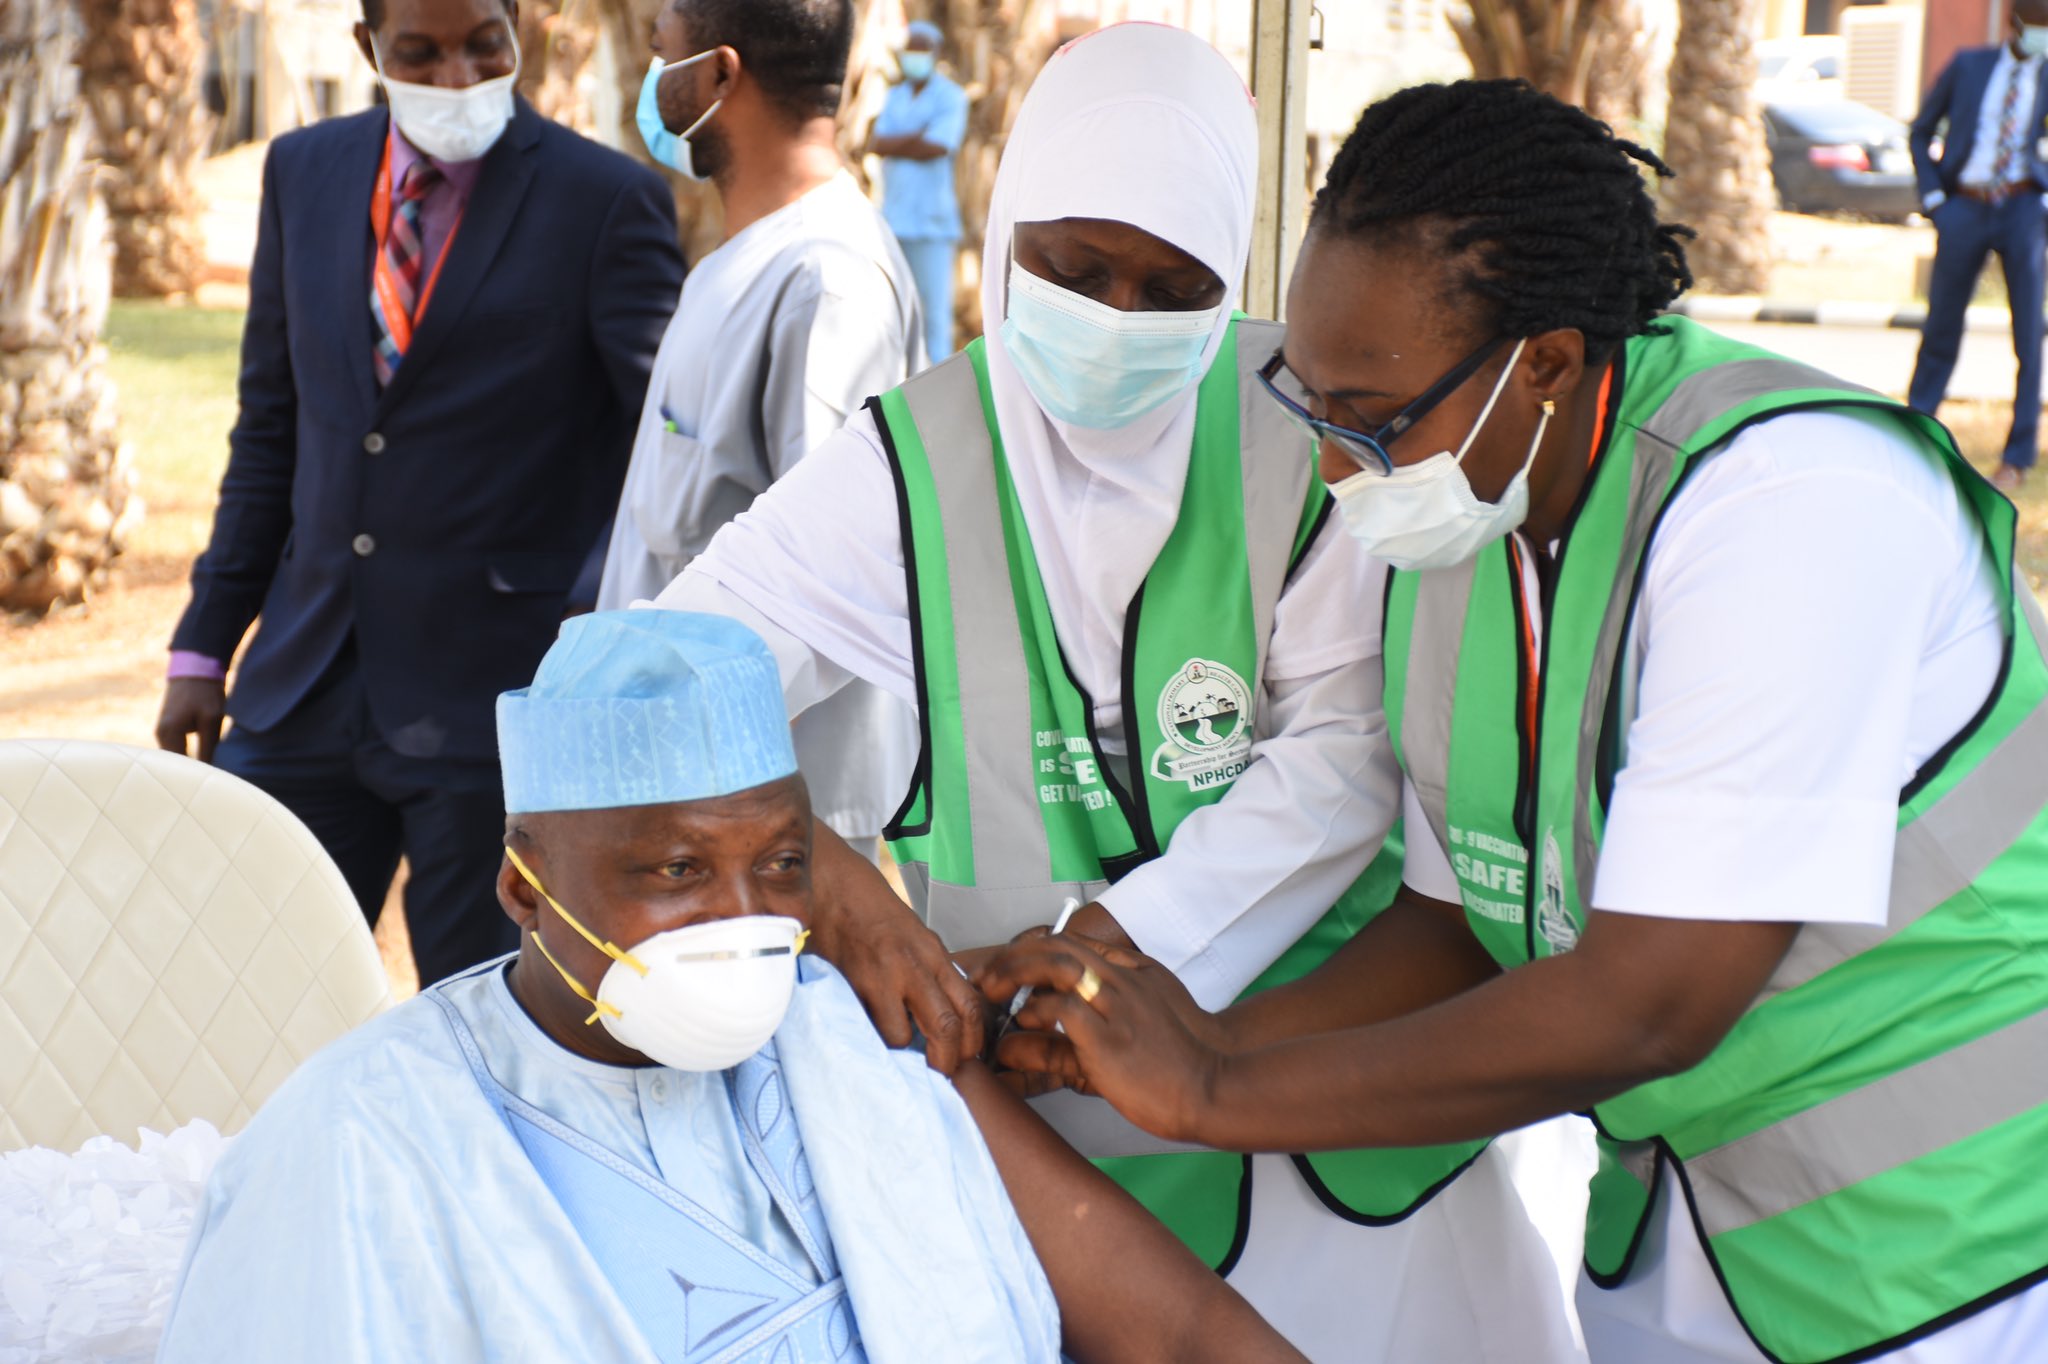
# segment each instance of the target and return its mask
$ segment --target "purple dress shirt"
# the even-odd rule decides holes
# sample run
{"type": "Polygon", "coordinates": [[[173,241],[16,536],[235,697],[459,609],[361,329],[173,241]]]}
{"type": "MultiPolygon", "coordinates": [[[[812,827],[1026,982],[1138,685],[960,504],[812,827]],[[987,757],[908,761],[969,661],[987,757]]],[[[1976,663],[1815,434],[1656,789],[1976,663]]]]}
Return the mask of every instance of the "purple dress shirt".
{"type": "MultiPolygon", "coordinates": [[[[429,191],[422,201],[420,219],[423,257],[430,276],[473,193],[482,164],[482,157],[463,162],[432,161],[444,178],[429,191]]],[[[193,651],[171,650],[166,674],[171,679],[195,677],[213,680],[226,679],[227,663],[193,651]]],[[[389,135],[389,155],[394,196],[412,166],[424,156],[405,139],[393,123],[389,135]]]]}

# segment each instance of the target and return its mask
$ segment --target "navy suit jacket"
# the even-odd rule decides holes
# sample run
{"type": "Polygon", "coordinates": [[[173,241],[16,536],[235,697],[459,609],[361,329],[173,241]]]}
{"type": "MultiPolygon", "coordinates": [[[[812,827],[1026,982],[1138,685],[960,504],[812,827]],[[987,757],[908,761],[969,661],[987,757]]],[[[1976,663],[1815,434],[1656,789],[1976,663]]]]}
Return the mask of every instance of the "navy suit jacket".
{"type": "MultiPolygon", "coordinates": [[[[1918,190],[1923,200],[1937,190],[1953,196],[1975,147],[1983,104],[2001,49],[1997,46],[1960,50],[1940,74],[1910,126],[1910,143],[1918,190]],[[1944,120],[1948,125],[1942,156],[1937,162],[1932,155],[1932,142],[1944,120]]],[[[2034,107],[2024,149],[2029,173],[2037,183],[2048,189],[2048,166],[2038,154],[2038,141],[2048,133],[2048,70],[2036,82],[2034,107]]]]}
{"type": "Polygon", "coordinates": [[[543,118],[524,102],[485,160],[411,348],[382,392],[372,366],[370,201],[389,126],[383,108],[314,125],[277,139],[267,156],[239,383],[240,408],[209,546],[192,571],[193,595],[171,645],[227,661],[259,617],[229,700],[235,722],[260,733],[289,715],[353,637],[373,719],[388,744],[409,757],[494,758],[494,697],[528,682],[557,631],[573,584],[613,519],[656,348],[677,303],[683,272],[671,194],[654,172],[543,118]]]}

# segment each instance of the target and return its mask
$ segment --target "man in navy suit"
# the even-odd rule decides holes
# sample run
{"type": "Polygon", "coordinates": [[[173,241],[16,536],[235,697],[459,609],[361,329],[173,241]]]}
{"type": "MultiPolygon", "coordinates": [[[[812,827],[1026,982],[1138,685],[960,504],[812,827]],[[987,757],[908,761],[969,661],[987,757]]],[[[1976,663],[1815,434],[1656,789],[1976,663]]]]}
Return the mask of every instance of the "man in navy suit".
{"type": "Polygon", "coordinates": [[[518,64],[512,0],[364,0],[357,41],[381,77],[389,106],[280,137],[267,159],[239,385],[240,410],[209,547],[193,568],[193,599],[176,630],[158,741],[254,781],[294,810],[336,859],[367,916],[377,916],[402,854],[409,864],[406,915],[423,984],[514,946],[493,892],[504,821],[495,742],[494,697],[531,679],[588,565],[587,606],[656,350],[683,276],[671,195],[655,173],[544,119],[511,92],[518,64]],[[259,622],[227,695],[225,669],[254,621],[259,622]]]}
{"type": "Polygon", "coordinates": [[[1929,309],[1908,400],[1915,409],[1932,414],[1943,400],[1959,350],[1968,306],[1987,255],[1998,254],[2006,280],[2018,368],[2009,438],[1993,484],[2009,494],[2018,488],[2037,458],[2041,403],[2045,233],[2044,192],[2048,187],[2048,81],[2042,81],[2043,54],[2048,54],[2048,0],[2013,0],[2008,43],[1959,52],[1942,72],[1912,124],[1910,141],[1921,199],[1937,230],[1937,246],[1929,293],[1929,309]],[[1932,155],[1932,142],[1945,122],[1945,142],[1939,161],[1932,155]]]}

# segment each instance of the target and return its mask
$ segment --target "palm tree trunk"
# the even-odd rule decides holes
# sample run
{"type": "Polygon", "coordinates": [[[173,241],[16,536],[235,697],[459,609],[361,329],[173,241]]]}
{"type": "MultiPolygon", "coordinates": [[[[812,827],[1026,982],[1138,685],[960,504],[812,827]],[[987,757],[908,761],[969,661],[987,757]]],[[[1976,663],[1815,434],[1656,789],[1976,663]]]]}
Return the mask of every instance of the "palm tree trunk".
{"type": "Polygon", "coordinates": [[[1752,37],[1760,25],[1760,0],[1679,0],[1679,31],[1670,73],[1665,158],[1678,174],[1664,189],[1665,216],[1691,225],[1700,233],[1686,253],[1702,293],[1757,294],[1767,289],[1771,261],[1770,230],[1773,190],[1761,111],[1752,93],[1757,69],[1752,37]]]}
{"type": "Polygon", "coordinates": [[[1056,47],[1057,6],[1050,0],[934,0],[929,6],[956,54],[957,76],[972,100],[966,136],[955,162],[955,185],[962,213],[963,238],[956,268],[955,334],[970,338],[983,332],[980,297],[982,252],[997,165],[1027,90],[1056,47]]]}
{"type": "Polygon", "coordinates": [[[80,599],[105,581],[108,564],[141,512],[117,439],[112,398],[98,336],[108,304],[107,214],[86,159],[88,130],[75,62],[83,30],[73,6],[42,0],[0,0],[0,609],[37,612],[80,599]]]}
{"type": "Polygon", "coordinates": [[[212,131],[201,88],[204,47],[197,0],[77,0],[86,22],[86,40],[80,59],[83,92],[98,128],[97,152],[112,173],[105,181],[115,246],[114,291],[123,296],[164,296],[191,293],[198,285],[204,261],[200,203],[192,177],[212,131]]]}

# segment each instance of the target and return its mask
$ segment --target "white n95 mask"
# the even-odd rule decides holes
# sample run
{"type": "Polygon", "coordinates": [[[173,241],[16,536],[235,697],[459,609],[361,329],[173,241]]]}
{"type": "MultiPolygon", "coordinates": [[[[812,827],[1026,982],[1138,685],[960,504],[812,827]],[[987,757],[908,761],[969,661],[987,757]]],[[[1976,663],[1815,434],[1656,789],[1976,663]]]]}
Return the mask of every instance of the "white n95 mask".
{"type": "Polygon", "coordinates": [[[1041,279],[1013,262],[1010,269],[1007,314],[999,332],[1003,347],[1031,393],[1048,416],[1077,427],[1103,429],[1121,427],[1164,404],[1201,379],[1203,355],[1221,317],[1221,306],[1197,312],[1121,311],[1041,279]]]}
{"type": "Polygon", "coordinates": [[[755,1054],[770,1040],[787,1013],[796,980],[796,959],[809,933],[795,918],[755,915],[703,922],[653,935],[627,951],[597,938],[546,891],[512,848],[506,853],[513,866],[558,915],[596,948],[613,959],[594,995],[558,962],[535,929],[533,941],[574,992],[594,1007],[585,1024],[600,1022],[617,1041],[657,1063],[682,1070],[706,1072],[725,1070],[755,1054]]]}
{"type": "Polygon", "coordinates": [[[1486,403],[1456,454],[1444,450],[1414,464],[1395,466],[1390,473],[1359,472],[1331,486],[1346,529],[1366,550],[1402,570],[1434,569],[1461,563],[1521,525],[1528,512],[1527,478],[1553,410],[1547,401],[1524,462],[1496,503],[1484,502],[1473,492],[1461,463],[1492,411],[1527,342],[1519,339],[1486,403]]]}
{"type": "Polygon", "coordinates": [[[494,145],[514,115],[514,90],[521,66],[516,31],[512,35],[515,68],[511,74],[458,89],[391,80],[385,73],[373,39],[371,45],[379,77],[385,91],[392,119],[408,142],[422,154],[441,162],[466,162],[482,156],[494,145]]]}

